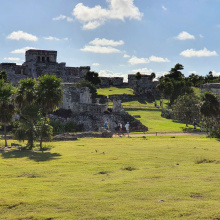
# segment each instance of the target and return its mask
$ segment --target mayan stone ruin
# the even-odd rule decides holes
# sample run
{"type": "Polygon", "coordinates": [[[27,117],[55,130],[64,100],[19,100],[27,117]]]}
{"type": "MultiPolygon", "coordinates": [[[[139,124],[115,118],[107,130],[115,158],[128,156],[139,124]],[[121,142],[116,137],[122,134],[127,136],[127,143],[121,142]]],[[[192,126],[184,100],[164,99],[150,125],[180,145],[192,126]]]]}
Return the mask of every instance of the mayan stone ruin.
{"type": "MultiPolygon", "coordinates": [[[[108,101],[107,97],[101,96],[97,96],[95,100],[91,97],[90,89],[86,87],[82,88],[78,88],[73,84],[83,79],[86,72],[90,70],[90,66],[72,67],[67,67],[65,62],[59,63],[57,61],[57,51],[49,50],[36,50],[32,49],[26,51],[25,57],[25,61],[22,65],[18,65],[15,63],[0,63],[0,70],[4,70],[7,72],[9,81],[14,85],[18,83],[21,79],[25,79],[29,77],[34,78],[47,74],[54,74],[63,80],[63,90],[64,96],[63,101],[60,105],[60,108],[72,112],[68,117],[63,117],[52,114],[49,116],[53,120],[59,120],[63,122],[73,121],[80,125],[83,125],[84,131],[99,131],[107,121],[110,129],[113,130],[118,126],[118,123],[126,124],[128,120],[131,125],[131,131],[146,131],[149,129],[141,124],[140,121],[125,112],[121,104],[121,97],[112,97],[113,107],[111,108],[108,107],[108,101]]],[[[152,82],[148,75],[143,75],[143,79],[137,82],[135,75],[130,75],[128,78],[128,83],[123,83],[123,77],[101,77],[102,81],[99,87],[108,87],[112,86],[119,87],[129,87],[135,90],[137,86],[143,89],[156,89],[156,83],[152,82]]]]}

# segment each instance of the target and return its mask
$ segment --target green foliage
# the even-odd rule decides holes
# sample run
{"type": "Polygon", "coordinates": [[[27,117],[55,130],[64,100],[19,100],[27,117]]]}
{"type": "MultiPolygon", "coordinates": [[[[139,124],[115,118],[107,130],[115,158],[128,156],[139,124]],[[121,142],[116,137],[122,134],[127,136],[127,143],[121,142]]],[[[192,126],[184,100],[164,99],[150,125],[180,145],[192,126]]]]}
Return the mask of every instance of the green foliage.
{"type": "Polygon", "coordinates": [[[53,132],[57,134],[58,133],[73,132],[81,131],[82,130],[81,126],[77,125],[76,123],[72,121],[67,121],[69,122],[64,123],[57,121],[50,121],[50,124],[53,128],[53,132]]]}
{"type": "Polygon", "coordinates": [[[37,90],[37,98],[40,105],[46,113],[47,113],[56,109],[59,105],[62,100],[63,96],[63,94],[61,86],[61,78],[57,78],[56,75],[43,75],[38,78],[36,90],[37,90]]]}
{"type": "Polygon", "coordinates": [[[135,76],[136,79],[139,80],[142,78],[142,74],[141,76],[140,72],[137,72],[135,76]]]}
{"type": "Polygon", "coordinates": [[[7,72],[3,70],[4,71],[0,71],[0,80],[2,80],[3,78],[4,82],[8,82],[8,76],[7,72]]]}
{"type": "Polygon", "coordinates": [[[210,117],[214,118],[220,115],[220,104],[216,96],[213,94],[209,92],[205,92],[202,98],[202,102],[203,101],[201,108],[201,113],[206,117],[210,117]]]}
{"type": "Polygon", "coordinates": [[[97,72],[91,71],[87,71],[85,75],[84,76],[85,80],[89,81],[90,82],[95,85],[102,83],[101,82],[101,78],[99,77],[97,72]]]}
{"type": "Polygon", "coordinates": [[[174,68],[171,68],[170,73],[159,79],[160,85],[159,83],[158,88],[164,97],[168,96],[170,99],[170,104],[172,105],[174,102],[178,97],[178,96],[183,95],[186,93],[189,94],[193,92],[193,90],[191,87],[191,82],[184,78],[184,76],[180,70],[184,69],[184,67],[180,64],[176,64],[174,68]]]}
{"type": "Polygon", "coordinates": [[[178,97],[175,103],[174,108],[175,118],[185,123],[187,124],[185,125],[192,124],[193,124],[193,122],[196,118],[199,122],[201,117],[200,112],[200,101],[198,97],[193,93],[192,94],[188,94],[181,96],[178,97]]]}
{"type": "Polygon", "coordinates": [[[6,131],[6,127],[12,120],[12,118],[15,113],[15,107],[13,97],[14,89],[11,84],[8,83],[4,80],[7,80],[7,73],[4,71],[0,71],[0,111],[0,125],[3,125],[4,127],[5,145],[6,146],[7,146],[6,131]]]}
{"type": "Polygon", "coordinates": [[[42,138],[43,139],[48,140],[46,141],[52,140],[53,134],[53,128],[50,124],[50,119],[45,117],[43,118],[39,121],[38,122],[37,124],[38,136],[42,138]]]}

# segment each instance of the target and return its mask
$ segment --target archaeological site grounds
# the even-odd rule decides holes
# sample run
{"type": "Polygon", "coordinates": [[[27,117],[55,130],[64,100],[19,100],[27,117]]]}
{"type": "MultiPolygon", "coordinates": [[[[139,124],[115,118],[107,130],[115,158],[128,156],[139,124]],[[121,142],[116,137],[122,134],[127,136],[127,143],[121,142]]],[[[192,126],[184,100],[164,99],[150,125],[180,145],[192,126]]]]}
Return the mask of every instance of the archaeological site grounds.
{"type": "Polygon", "coordinates": [[[45,126],[53,127],[52,137],[46,136],[36,136],[33,147],[28,148],[29,140],[25,135],[23,139],[16,138],[15,130],[21,128],[19,122],[25,118],[30,123],[22,110],[13,116],[13,121],[17,120],[17,124],[1,124],[0,157],[0,219],[43,219],[83,219],[100,220],[109,219],[122,220],[145,219],[167,220],[174,219],[186,219],[190,220],[199,219],[216,220],[220,219],[220,143],[219,104],[220,84],[209,74],[210,81],[203,83],[199,86],[190,84],[192,88],[187,87],[190,78],[185,79],[182,75],[175,77],[181,70],[179,63],[174,67],[167,78],[156,80],[154,74],[149,75],[133,74],[128,75],[128,82],[124,82],[122,77],[100,77],[101,81],[96,85],[95,94],[92,85],[85,81],[85,74],[92,73],[89,66],[77,67],[67,67],[65,63],[57,63],[57,51],[37,50],[30,49],[26,53],[25,61],[21,66],[14,63],[0,63],[0,73],[7,72],[8,81],[20,92],[22,87],[18,87],[20,80],[37,79],[51,73],[62,80],[62,101],[56,109],[41,115],[46,118],[42,127],[40,119],[38,123],[34,124],[37,131],[45,126]],[[180,99],[176,98],[174,93],[176,84],[180,77],[185,90],[180,99]],[[117,130],[119,123],[123,125],[130,123],[129,138],[126,131],[117,130]],[[206,97],[211,97],[213,101],[211,107],[206,111],[208,103],[206,97]],[[40,141],[43,141],[43,146],[39,150],[40,141]],[[4,127],[7,127],[7,134],[4,133],[4,127]],[[200,95],[205,94],[201,102],[200,95]],[[215,100],[215,109],[211,108],[215,100]]]}

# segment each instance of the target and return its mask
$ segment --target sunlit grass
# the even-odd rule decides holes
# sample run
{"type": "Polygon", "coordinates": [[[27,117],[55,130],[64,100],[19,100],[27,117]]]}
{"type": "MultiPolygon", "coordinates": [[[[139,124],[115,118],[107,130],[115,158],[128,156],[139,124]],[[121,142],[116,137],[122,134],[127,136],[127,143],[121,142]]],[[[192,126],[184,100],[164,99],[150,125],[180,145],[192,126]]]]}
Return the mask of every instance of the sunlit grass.
{"type": "Polygon", "coordinates": [[[129,88],[120,88],[114,87],[110,87],[108,88],[101,88],[97,89],[97,94],[100,95],[104,95],[108,97],[110,95],[117,95],[126,94],[133,95],[133,89],[129,88]]]}
{"type": "Polygon", "coordinates": [[[0,179],[1,184],[0,191],[0,219],[131,219],[218,219],[220,215],[220,190],[219,186],[220,176],[219,170],[220,162],[220,142],[215,139],[208,139],[203,136],[179,136],[174,138],[168,137],[127,138],[99,139],[87,138],[72,142],[53,142],[54,147],[50,152],[9,151],[1,152],[0,165],[1,174],[0,179]],[[197,163],[201,158],[215,162],[205,163],[197,163]],[[99,173],[105,171],[103,175],[99,173]]]}

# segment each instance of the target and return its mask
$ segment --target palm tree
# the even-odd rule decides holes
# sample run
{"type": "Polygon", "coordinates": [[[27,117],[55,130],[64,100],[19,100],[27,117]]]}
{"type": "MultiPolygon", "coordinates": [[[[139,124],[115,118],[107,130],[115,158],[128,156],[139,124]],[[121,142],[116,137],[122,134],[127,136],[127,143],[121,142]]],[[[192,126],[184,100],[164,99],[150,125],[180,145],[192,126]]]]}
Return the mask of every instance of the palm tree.
{"type": "Polygon", "coordinates": [[[26,79],[22,80],[19,83],[17,92],[15,100],[16,104],[17,104],[20,111],[21,120],[19,128],[23,130],[23,135],[24,133],[28,140],[28,145],[29,149],[32,149],[34,145],[34,141],[36,140],[37,136],[36,127],[36,123],[39,119],[39,110],[40,110],[39,106],[37,102],[36,83],[36,80],[31,78],[26,79]]]}
{"type": "Polygon", "coordinates": [[[5,146],[7,146],[7,139],[6,135],[7,131],[6,130],[6,126],[9,125],[12,120],[13,116],[15,113],[15,108],[12,97],[14,89],[11,84],[6,83],[4,79],[0,79],[0,124],[4,126],[4,132],[5,142],[5,146]]]}
{"type": "MultiPolygon", "coordinates": [[[[43,134],[45,131],[48,120],[47,119],[47,115],[50,111],[54,111],[59,105],[62,100],[63,96],[63,94],[61,86],[61,78],[58,78],[54,75],[44,75],[38,78],[37,88],[37,92],[38,102],[41,108],[41,112],[44,118],[40,128],[40,148],[42,151],[43,134]]],[[[47,126],[49,130],[51,129],[47,126]]]]}

